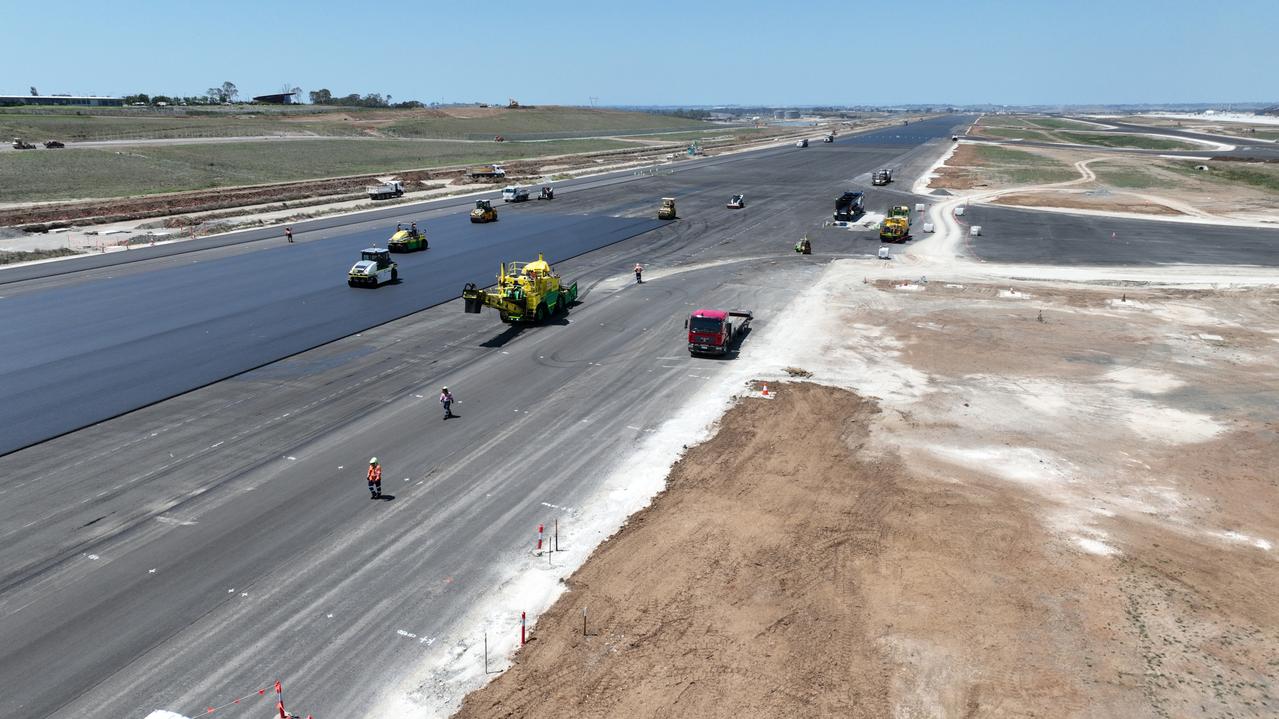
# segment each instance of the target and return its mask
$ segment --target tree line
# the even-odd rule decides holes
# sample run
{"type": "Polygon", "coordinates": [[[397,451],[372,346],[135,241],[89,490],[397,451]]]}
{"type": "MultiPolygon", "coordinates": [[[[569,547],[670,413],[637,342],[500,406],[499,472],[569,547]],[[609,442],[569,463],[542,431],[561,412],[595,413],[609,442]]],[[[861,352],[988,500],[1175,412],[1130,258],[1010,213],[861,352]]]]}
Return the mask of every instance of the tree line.
{"type": "Polygon", "coordinates": [[[375,108],[421,108],[426,106],[421,102],[416,100],[403,101],[396,103],[392,103],[392,96],[373,93],[363,95],[352,93],[345,96],[334,96],[329,89],[321,89],[307,93],[311,104],[337,106],[375,108]]]}

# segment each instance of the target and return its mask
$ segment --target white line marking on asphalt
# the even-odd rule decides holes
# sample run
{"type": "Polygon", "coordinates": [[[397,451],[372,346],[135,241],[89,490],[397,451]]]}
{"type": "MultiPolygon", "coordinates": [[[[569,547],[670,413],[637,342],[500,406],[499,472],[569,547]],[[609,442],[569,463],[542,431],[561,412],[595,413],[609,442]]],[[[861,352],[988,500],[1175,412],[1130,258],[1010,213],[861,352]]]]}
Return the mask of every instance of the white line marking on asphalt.
{"type": "Polygon", "coordinates": [[[96,554],[86,554],[88,555],[84,555],[91,560],[96,560],[100,559],[100,556],[96,554]]]}
{"type": "Polygon", "coordinates": [[[208,447],[211,449],[216,448],[224,444],[224,441],[220,441],[208,447]]]}
{"type": "Polygon", "coordinates": [[[234,593],[235,592],[235,588],[230,588],[227,593],[230,594],[234,593]]]}
{"type": "Polygon", "coordinates": [[[148,571],[149,574],[156,574],[157,570],[157,568],[153,568],[148,571]]]}
{"type": "Polygon", "coordinates": [[[296,457],[292,456],[287,456],[286,459],[288,459],[290,461],[295,461],[296,459],[296,457]]]}

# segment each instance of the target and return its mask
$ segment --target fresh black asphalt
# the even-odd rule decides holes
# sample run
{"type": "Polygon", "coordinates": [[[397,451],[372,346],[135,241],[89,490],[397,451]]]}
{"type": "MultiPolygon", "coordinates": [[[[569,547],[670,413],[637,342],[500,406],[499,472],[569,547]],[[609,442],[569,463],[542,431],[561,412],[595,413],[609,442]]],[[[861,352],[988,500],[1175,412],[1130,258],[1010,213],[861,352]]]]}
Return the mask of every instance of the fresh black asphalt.
{"type": "Polygon", "coordinates": [[[384,244],[392,229],[359,232],[206,261],[193,260],[175,268],[117,276],[19,294],[0,302],[0,395],[0,455],[458,297],[464,283],[493,284],[499,263],[514,257],[535,257],[540,251],[554,263],[651,230],[660,223],[655,219],[534,214],[503,207],[497,223],[472,225],[465,214],[455,213],[432,221],[428,228],[431,250],[394,256],[400,267],[400,282],[373,290],[348,288],[345,273],[364,247],[384,244]]]}

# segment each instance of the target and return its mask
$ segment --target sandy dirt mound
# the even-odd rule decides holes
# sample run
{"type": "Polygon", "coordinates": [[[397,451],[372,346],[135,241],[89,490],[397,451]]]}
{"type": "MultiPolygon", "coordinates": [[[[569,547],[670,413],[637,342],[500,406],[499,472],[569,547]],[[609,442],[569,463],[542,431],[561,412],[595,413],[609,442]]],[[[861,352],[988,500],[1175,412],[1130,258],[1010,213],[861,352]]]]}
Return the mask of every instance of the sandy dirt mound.
{"type": "Polygon", "coordinates": [[[1274,293],[920,283],[912,290],[836,277],[817,315],[832,329],[810,328],[817,339],[779,362],[778,370],[811,372],[813,383],[774,385],[775,400],[745,399],[724,417],[717,435],[675,465],[667,490],[600,549],[570,580],[569,591],[537,622],[534,640],[492,684],[468,697],[459,716],[922,717],[957,716],[1125,717],[1267,717],[1279,715],[1279,607],[1271,595],[1279,579],[1274,543],[1279,535],[1279,412],[1273,400],[1279,369],[1272,360],[1279,332],[1274,293]]]}
{"type": "Polygon", "coordinates": [[[750,400],[728,413],[715,440],[692,450],[675,468],[667,491],[608,543],[570,580],[570,592],[539,620],[536,640],[519,655],[516,665],[486,689],[469,697],[458,717],[514,716],[885,716],[888,707],[889,667],[868,619],[865,574],[882,552],[886,518],[898,504],[897,463],[889,459],[861,463],[844,442],[864,437],[875,406],[845,391],[802,385],[780,389],[777,400],[750,400]],[[588,609],[588,636],[581,636],[582,608],[588,609]],[[790,429],[782,433],[768,428],[775,422],[790,429]]]}

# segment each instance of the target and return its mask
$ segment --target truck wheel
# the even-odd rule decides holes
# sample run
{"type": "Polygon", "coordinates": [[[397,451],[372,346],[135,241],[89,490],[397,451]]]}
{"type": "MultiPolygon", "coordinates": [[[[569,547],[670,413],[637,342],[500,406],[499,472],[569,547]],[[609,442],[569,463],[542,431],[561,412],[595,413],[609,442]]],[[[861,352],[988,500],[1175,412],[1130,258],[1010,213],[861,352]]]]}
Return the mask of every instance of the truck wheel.
{"type": "Polygon", "coordinates": [[[379,280],[375,274],[371,279],[370,282],[372,287],[376,288],[379,284],[379,280]]]}
{"type": "Polygon", "coordinates": [[[393,268],[390,281],[393,283],[398,281],[398,271],[393,268]]]}
{"type": "Polygon", "coordinates": [[[353,288],[356,287],[356,283],[352,280],[348,280],[348,286],[353,288]]]}
{"type": "Polygon", "coordinates": [[[547,315],[547,309],[545,303],[539,303],[535,311],[534,321],[539,322],[543,321],[547,315]]]}

